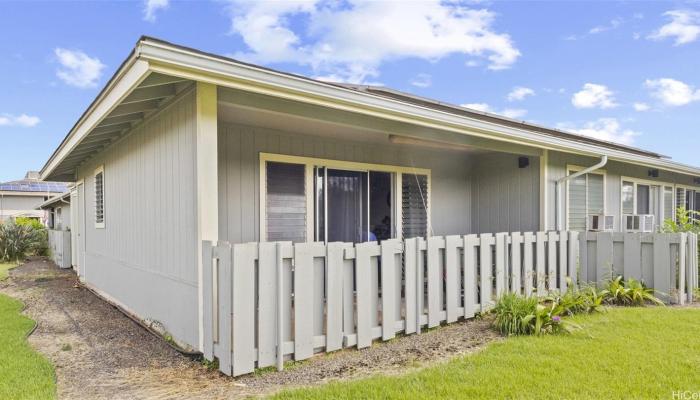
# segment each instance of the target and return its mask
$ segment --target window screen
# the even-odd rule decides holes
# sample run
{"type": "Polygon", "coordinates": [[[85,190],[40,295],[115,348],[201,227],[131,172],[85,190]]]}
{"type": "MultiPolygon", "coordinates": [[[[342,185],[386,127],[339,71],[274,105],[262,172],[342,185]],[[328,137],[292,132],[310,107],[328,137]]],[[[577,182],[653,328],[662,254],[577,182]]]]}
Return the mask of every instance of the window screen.
{"type": "Polygon", "coordinates": [[[672,219],[674,215],[673,192],[673,187],[664,187],[664,197],[663,202],[664,206],[663,207],[664,211],[663,220],[671,218],[672,219]]]}
{"type": "Polygon", "coordinates": [[[650,187],[646,185],[637,185],[637,214],[640,215],[646,214],[650,214],[650,187]]]}
{"type": "Polygon", "coordinates": [[[587,174],[588,211],[589,214],[604,214],[604,179],[602,175],[594,174],[587,174]]]}
{"type": "MultiPolygon", "coordinates": [[[[599,174],[587,174],[571,179],[568,184],[568,229],[582,231],[587,230],[587,221],[588,215],[604,214],[604,176],[599,174]]],[[[575,171],[569,171],[569,175],[575,173],[575,171]]]]}
{"type": "Polygon", "coordinates": [[[101,170],[95,174],[95,220],[96,224],[104,224],[104,171],[101,170]]]}
{"type": "Polygon", "coordinates": [[[425,175],[409,174],[402,174],[402,229],[404,238],[423,237],[427,237],[427,218],[428,196],[428,177],[425,175]]]}
{"type": "Polygon", "coordinates": [[[634,184],[631,182],[622,182],[622,210],[623,214],[634,214],[634,184]]]}
{"type": "Polygon", "coordinates": [[[266,166],[266,225],[268,241],[279,241],[306,242],[306,223],[307,219],[306,210],[305,179],[305,166],[301,164],[296,164],[273,162],[268,162],[266,166]]]}

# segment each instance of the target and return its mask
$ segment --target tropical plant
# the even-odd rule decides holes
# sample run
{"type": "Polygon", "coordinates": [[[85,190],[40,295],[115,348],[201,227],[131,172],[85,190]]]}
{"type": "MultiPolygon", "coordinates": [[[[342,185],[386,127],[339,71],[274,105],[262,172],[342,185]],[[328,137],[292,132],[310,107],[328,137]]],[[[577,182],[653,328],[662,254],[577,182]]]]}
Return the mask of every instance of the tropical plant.
{"type": "Polygon", "coordinates": [[[510,336],[515,335],[530,334],[525,330],[530,327],[526,324],[523,324],[523,320],[529,315],[534,315],[538,302],[537,297],[527,297],[519,296],[513,293],[507,293],[500,297],[491,312],[495,315],[494,326],[501,334],[510,336]]]}
{"type": "Polygon", "coordinates": [[[700,233],[700,212],[692,210],[688,210],[682,207],[676,209],[676,219],[668,218],[664,221],[663,227],[663,231],[667,233],[678,233],[683,232],[700,233]]]}
{"type": "Polygon", "coordinates": [[[523,297],[511,292],[500,297],[492,311],[495,315],[494,326],[502,335],[540,335],[562,333],[567,333],[579,328],[577,325],[563,318],[566,314],[563,307],[551,299],[539,299],[535,297],[523,297]]]}
{"type": "Polygon", "coordinates": [[[46,229],[42,227],[38,228],[32,225],[23,225],[12,222],[0,224],[0,261],[9,261],[18,262],[23,259],[28,255],[35,254],[40,254],[48,248],[48,235],[46,229]]]}
{"type": "Polygon", "coordinates": [[[622,276],[619,276],[607,282],[605,289],[601,292],[606,302],[610,304],[621,306],[643,306],[647,304],[664,305],[661,300],[654,296],[654,290],[646,287],[643,283],[632,278],[624,281],[622,276]]]}

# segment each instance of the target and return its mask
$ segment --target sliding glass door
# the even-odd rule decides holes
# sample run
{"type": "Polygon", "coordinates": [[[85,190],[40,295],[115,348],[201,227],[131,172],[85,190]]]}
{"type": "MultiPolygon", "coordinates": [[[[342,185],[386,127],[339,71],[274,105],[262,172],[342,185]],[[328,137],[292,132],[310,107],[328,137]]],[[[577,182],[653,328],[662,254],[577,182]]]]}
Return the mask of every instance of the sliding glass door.
{"type": "Polygon", "coordinates": [[[321,167],[315,167],[314,171],[315,179],[315,239],[319,241],[336,242],[359,242],[383,240],[391,238],[393,233],[392,217],[394,213],[393,207],[392,174],[385,172],[344,170],[321,167]]]}

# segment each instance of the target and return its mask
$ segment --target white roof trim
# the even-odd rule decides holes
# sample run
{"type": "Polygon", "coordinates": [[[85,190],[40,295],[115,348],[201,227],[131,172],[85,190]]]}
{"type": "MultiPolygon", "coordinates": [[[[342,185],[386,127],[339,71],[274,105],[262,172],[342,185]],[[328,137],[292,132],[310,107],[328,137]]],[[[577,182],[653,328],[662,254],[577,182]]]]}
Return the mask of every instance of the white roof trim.
{"type": "Polygon", "coordinates": [[[152,39],[146,38],[140,40],[132,56],[134,60],[128,60],[70,133],[42,170],[42,179],[49,175],[66,155],[135,87],[152,71],[193,80],[212,83],[220,86],[239,89],[377,117],[502,141],[528,145],[539,148],[591,156],[607,155],[612,160],[657,168],[678,173],[700,176],[700,168],[679,163],[666,159],[643,155],[594,144],[556,137],[522,128],[515,128],[397,100],[300,77],[226,59],[152,39]]]}

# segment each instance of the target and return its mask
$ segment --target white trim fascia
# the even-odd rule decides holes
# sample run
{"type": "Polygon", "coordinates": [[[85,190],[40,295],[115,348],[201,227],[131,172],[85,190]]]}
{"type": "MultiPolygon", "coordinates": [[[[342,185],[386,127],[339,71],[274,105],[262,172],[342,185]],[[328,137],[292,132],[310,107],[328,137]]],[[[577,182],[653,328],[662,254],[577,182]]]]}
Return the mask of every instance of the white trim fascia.
{"type": "Polygon", "coordinates": [[[388,119],[502,141],[520,144],[528,144],[540,148],[597,157],[607,155],[612,160],[645,166],[651,166],[673,172],[692,175],[700,175],[700,168],[682,164],[666,159],[634,154],[624,151],[552,136],[523,129],[514,128],[413,104],[368,93],[357,91],[219,58],[186,49],[144,39],[139,45],[139,53],[142,58],[148,60],[152,71],[184,78],[209,82],[221,86],[264,94],[388,119]]]}
{"type": "Polygon", "coordinates": [[[136,51],[118,73],[115,79],[104,90],[76,124],[46,163],[41,172],[41,179],[43,180],[52,173],[57,166],[104,118],[137,86],[149,75],[148,62],[138,59],[136,51]]]}

